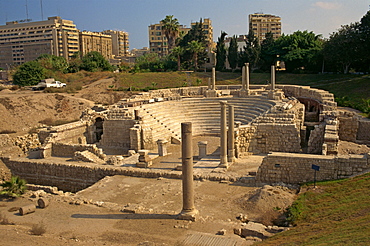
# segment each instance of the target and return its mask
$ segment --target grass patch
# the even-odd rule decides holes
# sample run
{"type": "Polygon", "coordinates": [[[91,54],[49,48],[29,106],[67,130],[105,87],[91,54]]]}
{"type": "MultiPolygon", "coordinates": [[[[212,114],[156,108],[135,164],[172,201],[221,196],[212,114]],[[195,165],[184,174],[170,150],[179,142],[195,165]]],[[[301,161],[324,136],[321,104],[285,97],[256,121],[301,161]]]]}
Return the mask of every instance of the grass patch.
{"type": "Polygon", "coordinates": [[[318,188],[314,190],[310,189],[304,193],[300,195],[290,209],[291,220],[296,226],[285,232],[268,239],[257,245],[368,245],[370,233],[368,228],[370,227],[370,205],[368,201],[370,196],[370,174],[366,174],[355,178],[325,182],[318,182],[318,188]]]}

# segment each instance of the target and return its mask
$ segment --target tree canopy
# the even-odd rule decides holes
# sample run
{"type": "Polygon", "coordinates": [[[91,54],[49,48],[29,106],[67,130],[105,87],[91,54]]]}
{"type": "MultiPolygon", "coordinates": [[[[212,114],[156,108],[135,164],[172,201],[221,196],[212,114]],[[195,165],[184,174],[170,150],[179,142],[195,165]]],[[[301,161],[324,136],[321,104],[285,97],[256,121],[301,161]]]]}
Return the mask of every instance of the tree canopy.
{"type": "Polygon", "coordinates": [[[225,38],[227,35],[227,33],[223,31],[221,31],[221,35],[218,39],[216,46],[216,69],[217,71],[221,71],[225,69],[225,64],[227,56],[227,53],[225,45],[225,38]]]}
{"type": "Polygon", "coordinates": [[[160,22],[163,24],[162,29],[163,30],[168,42],[168,50],[171,51],[175,45],[176,38],[178,37],[179,31],[179,23],[177,19],[178,18],[174,18],[174,15],[168,15],[160,22]]]}
{"type": "Polygon", "coordinates": [[[99,71],[110,71],[112,70],[112,66],[109,64],[108,60],[105,59],[102,54],[96,51],[92,51],[83,56],[81,60],[82,60],[81,69],[92,72],[99,71]]]}
{"type": "Polygon", "coordinates": [[[13,76],[13,83],[17,85],[22,86],[37,85],[41,80],[45,78],[45,68],[41,66],[41,64],[37,61],[29,61],[19,66],[14,75],[13,76]]]}
{"type": "Polygon", "coordinates": [[[230,43],[228,50],[228,56],[227,56],[229,64],[232,70],[236,69],[238,61],[238,49],[237,38],[235,35],[231,38],[230,43]]]}

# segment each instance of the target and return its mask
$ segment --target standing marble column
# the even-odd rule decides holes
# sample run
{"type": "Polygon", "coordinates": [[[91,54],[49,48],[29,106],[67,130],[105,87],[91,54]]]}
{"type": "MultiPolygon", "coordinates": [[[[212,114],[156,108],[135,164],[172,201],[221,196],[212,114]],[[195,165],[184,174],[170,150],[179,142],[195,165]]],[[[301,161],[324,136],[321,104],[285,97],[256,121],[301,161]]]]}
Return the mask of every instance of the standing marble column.
{"type": "Polygon", "coordinates": [[[226,167],[228,166],[227,149],[227,106],[227,101],[220,101],[221,109],[221,114],[220,133],[220,167],[226,167]]]}
{"type": "Polygon", "coordinates": [[[250,78],[249,67],[249,63],[245,63],[245,90],[249,93],[250,78]]]}
{"type": "Polygon", "coordinates": [[[215,67],[212,67],[212,90],[216,90],[216,72],[215,67]]]}
{"type": "Polygon", "coordinates": [[[228,162],[233,163],[235,160],[235,144],[234,140],[235,136],[234,129],[234,107],[233,105],[229,105],[228,110],[229,108],[228,121],[228,162]]]}
{"type": "Polygon", "coordinates": [[[193,172],[193,160],[192,137],[192,122],[181,123],[182,151],[182,177],[183,199],[183,208],[179,216],[179,219],[190,220],[195,221],[196,216],[199,212],[195,209],[194,200],[194,195],[193,172]]]}
{"type": "Polygon", "coordinates": [[[243,66],[242,69],[242,91],[245,91],[246,90],[245,79],[245,68],[247,67],[243,66]]]}
{"type": "Polygon", "coordinates": [[[274,91],[275,91],[275,67],[273,64],[271,67],[271,90],[274,91]]]}

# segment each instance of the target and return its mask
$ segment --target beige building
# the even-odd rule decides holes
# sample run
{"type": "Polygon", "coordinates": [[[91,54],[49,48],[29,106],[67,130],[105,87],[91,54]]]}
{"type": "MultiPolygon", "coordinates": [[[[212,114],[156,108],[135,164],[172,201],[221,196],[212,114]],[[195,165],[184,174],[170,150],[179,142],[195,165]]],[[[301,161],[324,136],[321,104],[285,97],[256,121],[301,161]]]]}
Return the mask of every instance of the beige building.
{"type": "Polygon", "coordinates": [[[258,37],[259,41],[261,42],[265,39],[265,35],[269,32],[271,32],[272,33],[274,38],[276,39],[281,36],[281,17],[269,14],[257,13],[253,14],[249,14],[249,29],[254,31],[255,36],[258,37]]]}
{"type": "Polygon", "coordinates": [[[82,56],[92,51],[96,51],[100,53],[107,59],[111,59],[112,57],[112,36],[107,34],[104,34],[99,32],[81,31],[80,33],[79,31],[80,47],[80,51],[82,56]]]}
{"type": "MultiPolygon", "coordinates": [[[[163,30],[162,29],[163,24],[159,23],[160,24],[155,24],[151,25],[148,27],[149,33],[149,46],[150,52],[159,54],[161,56],[167,55],[168,53],[168,42],[163,30]]],[[[187,34],[190,29],[183,25],[179,25],[179,30],[180,36],[187,34]]]]}
{"type": "Polygon", "coordinates": [[[112,40],[112,52],[113,56],[118,57],[123,57],[129,55],[129,35],[127,32],[121,31],[106,30],[102,32],[102,33],[110,35],[112,40]]]}
{"type": "MultiPolygon", "coordinates": [[[[203,24],[203,28],[206,36],[207,46],[206,48],[208,52],[212,51],[215,47],[215,44],[213,40],[213,30],[212,21],[208,18],[206,18],[202,20],[203,24]]],[[[191,24],[192,28],[197,22],[192,22],[191,24]]]]}
{"type": "MultiPolygon", "coordinates": [[[[162,28],[163,25],[161,24],[154,24],[149,26],[149,48],[150,52],[159,54],[161,56],[167,55],[169,53],[168,48],[168,44],[167,39],[162,28]]],[[[215,47],[215,44],[213,40],[213,28],[211,20],[208,18],[202,20],[203,24],[203,28],[206,35],[207,46],[206,47],[208,55],[207,67],[211,67],[214,62],[214,56],[212,52],[215,47]]],[[[192,29],[180,24],[179,31],[181,36],[185,35],[192,29]]],[[[192,22],[191,25],[192,26],[196,24],[196,22],[192,22]]]]}
{"type": "Polygon", "coordinates": [[[73,21],[64,20],[57,16],[58,17],[49,17],[48,20],[35,22],[8,22],[4,25],[0,26],[0,67],[7,68],[13,65],[18,65],[35,59],[42,54],[48,54],[65,57],[67,60],[75,53],[79,51],[79,38],[78,31],[73,21]]]}

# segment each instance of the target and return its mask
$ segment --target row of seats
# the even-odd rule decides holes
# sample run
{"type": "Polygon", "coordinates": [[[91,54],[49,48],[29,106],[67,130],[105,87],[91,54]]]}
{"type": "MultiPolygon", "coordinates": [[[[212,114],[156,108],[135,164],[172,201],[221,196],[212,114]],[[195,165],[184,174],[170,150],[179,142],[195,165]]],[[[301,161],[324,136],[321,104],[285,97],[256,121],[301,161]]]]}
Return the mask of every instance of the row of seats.
{"type": "Polygon", "coordinates": [[[140,112],[142,119],[143,127],[152,129],[152,134],[154,139],[168,138],[172,137],[180,139],[181,135],[181,122],[193,122],[193,135],[219,135],[220,129],[220,101],[227,101],[229,105],[234,105],[234,113],[235,121],[239,121],[243,125],[249,124],[257,118],[271,109],[275,104],[274,102],[265,98],[257,96],[251,96],[246,98],[225,97],[221,98],[187,98],[177,101],[166,101],[149,104],[141,105],[137,108],[140,112]]]}

